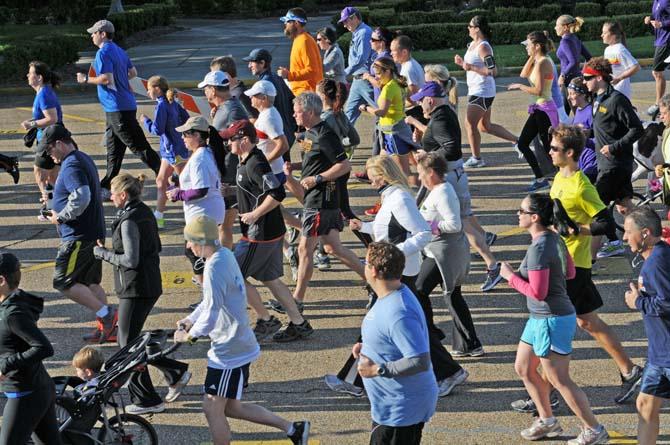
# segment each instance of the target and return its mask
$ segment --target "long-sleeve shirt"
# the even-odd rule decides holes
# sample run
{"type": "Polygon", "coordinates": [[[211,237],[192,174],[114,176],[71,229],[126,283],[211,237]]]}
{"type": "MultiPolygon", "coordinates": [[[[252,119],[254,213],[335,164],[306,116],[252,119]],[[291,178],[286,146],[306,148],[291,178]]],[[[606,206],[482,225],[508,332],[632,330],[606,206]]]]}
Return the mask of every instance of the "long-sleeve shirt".
{"type": "Polygon", "coordinates": [[[648,363],[662,367],[670,367],[670,325],[670,245],[664,242],[660,242],[654,246],[650,255],[643,264],[638,281],[640,295],[634,304],[641,311],[648,340],[648,363]]]}
{"type": "Polygon", "coordinates": [[[345,71],[346,75],[356,76],[367,72],[370,68],[372,60],[371,38],[372,32],[371,28],[366,24],[361,22],[354,32],[352,34],[352,39],[350,45],[348,57],[348,65],[345,71]]]}
{"type": "Polygon", "coordinates": [[[342,52],[338,45],[335,42],[329,49],[324,52],[323,59],[324,76],[341,83],[346,83],[346,78],[344,64],[344,57],[342,52]]]}
{"type": "Polygon", "coordinates": [[[177,156],[184,158],[188,156],[188,152],[180,135],[175,128],[181,125],[189,118],[189,114],[176,102],[170,103],[164,95],[158,98],[153,121],[147,117],[143,123],[146,130],[150,133],[160,137],[160,152],[162,157],[176,160],[177,156]]]}
{"type": "Polygon", "coordinates": [[[667,45],[670,38],[670,0],[654,0],[652,7],[651,19],[656,21],[660,21],[662,25],[660,28],[654,28],[655,39],[654,46],[659,47],[667,45]]]}
{"type": "Polygon", "coordinates": [[[123,246],[123,254],[118,254],[111,250],[97,246],[94,247],[94,255],[99,258],[115,266],[122,266],[126,268],[137,268],[140,258],[140,233],[137,224],[128,218],[122,222],[120,227],[123,246]]]}
{"type": "Polygon", "coordinates": [[[591,54],[578,37],[574,33],[570,33],[563,36],[556,53],[560,63],[561,74],[564,78],[565,85],[567,85],[572,78],[580,75],[580,61],[582,57],[586,60],[591,59],[591,54]]]}
{"type": "Polygon", "coordinates": [[[305,91],[316,91],[316,86],[319,81],[323,79],[323,67],[320,52],[315,40],[308,32],[302,32],[293,41],[290,56],[289,70],[288,79],[292,93],[296,96],[305,91]]]}

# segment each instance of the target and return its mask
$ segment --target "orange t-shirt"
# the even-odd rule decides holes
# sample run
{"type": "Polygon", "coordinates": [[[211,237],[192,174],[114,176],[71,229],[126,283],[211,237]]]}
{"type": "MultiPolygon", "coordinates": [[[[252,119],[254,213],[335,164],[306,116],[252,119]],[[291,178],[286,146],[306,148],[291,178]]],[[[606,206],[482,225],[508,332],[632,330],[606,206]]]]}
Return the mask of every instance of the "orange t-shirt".
{"type": "Polygon", "coordinates": [[[323,79],[323,68],[322,61],[319,49],[315,40],[308,32],[303,32],[294,39],[290,55],[289,73],[288,78],[292,92],[296,96],[305,91],[315,91],[317,83],[323,79]]]}

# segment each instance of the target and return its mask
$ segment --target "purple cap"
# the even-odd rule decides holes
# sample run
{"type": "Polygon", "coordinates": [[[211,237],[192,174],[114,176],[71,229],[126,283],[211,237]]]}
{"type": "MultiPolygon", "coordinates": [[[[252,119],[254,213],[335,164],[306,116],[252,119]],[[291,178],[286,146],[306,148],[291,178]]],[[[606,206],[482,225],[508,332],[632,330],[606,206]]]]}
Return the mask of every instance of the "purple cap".
{"type": "Polygon", "coordinates": [[[443,87],[437,82],[433,81],[429,81],[424,84],[419,91],[410,97],[413,102],[417,102],[421,101],[425,97],[445,97],[445,93],[443,87]]]}
{"type": "Polygon", "coordinates": [[[338,23],[342,23],[348,19],[350,17],[355,14],[359,13],[359,12],[355,7],[349,6],[344,8],[341,12],[340,21],[339,19],[338,23]]]}

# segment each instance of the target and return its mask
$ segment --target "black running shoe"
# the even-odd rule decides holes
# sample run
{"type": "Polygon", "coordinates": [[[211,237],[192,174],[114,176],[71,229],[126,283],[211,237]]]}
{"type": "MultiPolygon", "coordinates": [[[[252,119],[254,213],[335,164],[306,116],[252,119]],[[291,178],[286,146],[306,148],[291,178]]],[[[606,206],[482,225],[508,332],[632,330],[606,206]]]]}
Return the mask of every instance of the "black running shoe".
{"type": "Polygon", "coordinates": [[[255,326],[253,330],[257,341],[263,340],[276,333],[281,328],[282,324],[280,320],[271,315],[269,320],[258,319],[255,326]]]}
{"type": "MultiPolygon", "coordinates": [[[[527,413],[537,413],[536,405],[530,397],[526,397],[528,398],[518,400],[511,403],[512,409],[518,412],[527,413]]],[[[557,390],[552,389],[550,396],[550,405],[552,409],[557,409],[560,403],[557,390]]]]}
{"type": "Polygon", "coordinates": [[[14,184],[18,184],[20,175],[19,164],[18,157],[12,157],[11,160],[11,168],[6,171],[13,177],[14,184]]]}
{"type": "Polygon", "coordinates": [[[615,403],[621,404],[628,400],[639,388],[641,384],[641,380],[643,372],[643,368],[635,364],[631,372],[631,376],[627,378],[621,377],[621,389],[618,395],[614,399],[615,403]]]}
{"type": "Polygon", "coordinates": [[[285,329],[278,332],[273,336],[273,340],[277,342],[289,342],[297,340],[301,338],[305,338],[311,335],[314,331],[313,329],[306,319],[302,324],[298,325],[290,322],[285,329]]]}
{"type": "Polygon", "coordinates": [[[294,433],[291,435],[287,435],[294,445],[308,445],[309,434],[310,430],[310,421],[301,421],[299,422],[293,422],[294,433]]]}
{"type": "MultiPolygon", "coordinates": [[[[264,303],[265,307],[274,311],[281,314],[285,314],[286,310],[281,303],[275,300],[269,300],[264,303]]],[[[295,300],[296,305],[300,314],[303,314],[304,308],[304,303],[295,300]]]]}

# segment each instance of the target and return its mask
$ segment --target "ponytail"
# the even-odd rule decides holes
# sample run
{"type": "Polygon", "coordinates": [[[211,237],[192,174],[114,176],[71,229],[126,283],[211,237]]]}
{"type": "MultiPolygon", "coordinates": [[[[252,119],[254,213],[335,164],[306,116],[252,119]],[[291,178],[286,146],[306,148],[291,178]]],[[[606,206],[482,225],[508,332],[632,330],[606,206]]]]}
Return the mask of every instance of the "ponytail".
{"type": "Polygon", "coordinates": [[[49,84],[54,89],[60,87],[61,79],[59,75],[51,70],[48,65],[40,61],[33,61],[29,63],[29,67],[33,67],[36,74],[42,77],[44,84],[49,84]]]}
{"type": "Polygon", "coordinates": [[[226,173],[225,159],[226,155],[229,150],[225,145],[223,139],[220,135],[218,131],[213,126],[209,126],[209,129],[207,145],[210,147],[214,155],[215,161],[221,177],[225,177],[226,173]]]}

